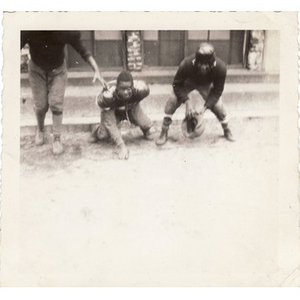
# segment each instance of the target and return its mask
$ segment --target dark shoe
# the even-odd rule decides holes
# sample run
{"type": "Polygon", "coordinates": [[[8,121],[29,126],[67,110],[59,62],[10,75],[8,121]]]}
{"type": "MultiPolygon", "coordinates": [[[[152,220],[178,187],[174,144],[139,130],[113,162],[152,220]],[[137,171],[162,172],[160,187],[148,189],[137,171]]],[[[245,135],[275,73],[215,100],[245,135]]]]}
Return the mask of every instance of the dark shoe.
{"type": "Polygon", "coordinates": [[[40,146],[44,144],[45,137],[44,135],[44,131],[39,131],[41,130],[37,129],[35,139],[35,144],[36,146],[40,146]]]}
{"type": "Polygon", "coordinates": [[[227,129],[224,129],[224,134],[225,138],[229,141],[234,142],[235,140],[230,129],[229,128],[225,128],[227,129]]]}
{"type": "Polygon", "coordinates": [[[57,137],[54,137],[53,148],[53,154],[55,155],[59,155],[63,153],[64,151],[64,149],[59,136],[55,136],[57,137]]]}
{"type": "Polygon", "coordinates": [[[168,138],[168,127],[164,127],[163,125],[161,133],[159,137],[156,142],[157,147],[158,146],[161,146],[165,144],[167,142],[168,138]]]}
{"type": "Polygon", "coordinates": [[[98,125],[94,127],[88,139],[88,142],[91,143],[95,143],[98,141],[97,132],[97,131],[99,127],[98,125]]]}
{"type": "Polygon", "coordinates": [[[154,133],[156,133],[156,129],[152,126],[152,127],[148,129],[143,132],[144,134],[144,138],[149,141],[152,141],[154,138],[154,133]]]}

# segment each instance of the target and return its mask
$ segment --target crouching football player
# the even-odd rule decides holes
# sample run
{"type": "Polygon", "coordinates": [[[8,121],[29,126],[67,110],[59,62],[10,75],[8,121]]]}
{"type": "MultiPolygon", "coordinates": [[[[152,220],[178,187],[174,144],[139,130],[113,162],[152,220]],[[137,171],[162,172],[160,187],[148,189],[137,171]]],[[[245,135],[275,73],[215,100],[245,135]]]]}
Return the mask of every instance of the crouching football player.
{"type": "Polygon", "coordinates": [[[118,76],[115,84],[114,84],[108,89],[103,89],[97,97],[96,101],[101,110],[101,119],[100,124],[93,129],[88,141],[92,143],[105,139],[111,138],[117,146],[118,154],[119,159],[128,159],[129,155],[129,151],[124,142],[120,131],[117,125],[123,120],[127,120],[134,125],[139,126],[146,140],[153,140],[154,138],[153,134],[155,130],[152,122],[144,113],[140,105],[140,101],[147,97],[150,93],[149,88],[145,82],[140,80],[134,80],[129,71],[122,71],[118,76]]]}

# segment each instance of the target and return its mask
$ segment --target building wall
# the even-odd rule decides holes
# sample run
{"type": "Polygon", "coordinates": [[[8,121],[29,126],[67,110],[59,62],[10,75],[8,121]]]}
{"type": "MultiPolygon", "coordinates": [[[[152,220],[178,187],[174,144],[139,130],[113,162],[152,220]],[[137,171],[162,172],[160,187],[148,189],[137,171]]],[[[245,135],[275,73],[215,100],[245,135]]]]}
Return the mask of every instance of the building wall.
{"type": "MultiPolygon", "coordinates": [[[[84,68],[86,67],[86,63],[84,61],[76,51],[69,45],[67,45],[67,56],[67,64],[69,68],[84,68]]],[[[93,31],[81,31],[81,36],[83,43],[87,49],[93,53],[94,49],[92,48],[94,47],[93,40],[93,31]]]]}
{"type": "Polygon", "coordinates": [[[214,46],[217,54],[225,63],[242,67],[244,64],[244,55],[243,50],[245,34],[245,31],[216,30],[216,31],[203,30],[173,31],[143,31],[144,64],[150,66],[178,66],[183,58],[194,53],[201,42],[210,41],[214,46]]]}
{"type": "Polygon", "coordinates": [[[94,33],[95,47],[94,52],[95,58],[98,63],[100,67],[122,67],[124,63],[125,46],[124,43],[122,33],[121,31],[95,31],[94,33]]]}
{"type": "MultiPolygon", "coordinates": [[[[226,63],[231,67],[244,68],[248,62],[249,58],[249,31],[227,30],[200,30],[178,31],[173,30],[169,31],[146,30],[141,32],[141,38],[140,49],[142,66],[178,66],[182,59],[187,56],[194,53],[200,42],[210,40],[215,47],[217,55],[226,63]]],[[[125,68],[128,64],[128,51],[126,36],[126,31],[81,31],[83,44],[91,51],[100,67],[105,68],[114,68],[112,67],[125,68]]],[[[261,70],[272,72],[279,72],[280,65],[279,62],[279,31],[265,31],[265,35],[263,44],[262,63],[261,70]]],[[[89,67],[71,46],[66,46],[66,57],[69,68],[84,69],[89,69],[89,67]]],[[[27,59],[28,55],[23,53],[21,65],[22,71],[26,72],[27,59]]]]}
{"type": "Polygon", "coordinates": [[[280,68],[280,60],[279,62],[280,56],[280,31],[271,30],[270,31],[266,31],[265,36],[265,43],[263,57],[263,67],[266,72],[279,72],[280,68]]]}
{"type": "Polygon", "coordinates": [[[152,30],[150,31],[143,31],[142,34],[143,42],[143,46],[144,64],[147,65],[154,66],[159,65],[159,58],[158,60],[159,54],[159,50],[158,31],[152,30]]]}

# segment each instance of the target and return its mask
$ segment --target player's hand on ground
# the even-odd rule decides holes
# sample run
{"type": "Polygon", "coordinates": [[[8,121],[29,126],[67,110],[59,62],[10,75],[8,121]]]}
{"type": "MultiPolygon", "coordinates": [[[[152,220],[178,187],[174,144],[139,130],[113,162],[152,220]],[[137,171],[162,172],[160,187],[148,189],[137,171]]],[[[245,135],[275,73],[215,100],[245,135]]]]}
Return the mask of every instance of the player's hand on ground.
{"type": "Polygon", "coordinates": [[[194,109],[190,99],[189,98],[186,102],[186,117],[190,119],[194,117],[195,113],[196,113],[194,109]]]}
{"type": "Polygon", "coordinates": [[[118,158],[121,160],[127,160],[129,157],[129,151],[125,145],[124,144],[120,144],[122,145],[118,146],[118,158]]]}

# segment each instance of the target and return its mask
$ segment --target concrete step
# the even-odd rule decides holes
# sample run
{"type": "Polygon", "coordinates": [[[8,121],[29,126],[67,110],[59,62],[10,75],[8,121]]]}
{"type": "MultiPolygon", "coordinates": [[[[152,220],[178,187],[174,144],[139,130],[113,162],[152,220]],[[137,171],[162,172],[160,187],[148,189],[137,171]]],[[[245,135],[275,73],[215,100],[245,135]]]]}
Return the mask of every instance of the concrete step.
{"type": "MultiPolygon", "coordinates": [[[[279,93],[279,83],[252,83],[248,84],[242,83],[226,83],[223,94],[231,94],[236,93],[234,94],[240,93],[244,94],[253,93],[265,93],[274,92],[279,93]]],[[[84,86],[68,86],[66,90],[65,96],[68,97],[91,97],[89,96],[95,97],[102,89],[101,85],[95,84],[96,85],[84,86]]],[[[150,95],[168,95],[172,90],[172,86],[167,84],[149,84],[150,91],[150,95]]],[[[28,87],[21,87],[21,94],[26,98],[31,97],[31,89],[28,85],[28,87]]]]}
{"type": "MultiPolygon", "coordinates": [[[[261,71],[252,71],[244,69],[228,69],[226,83],[279,83],[279,73],[268,73],[261,71]]],[[[151,69],[147,69],[140,72],[132,72],[133,77],[136,78],[145,80],[149,84],[172,84],[177,68],[162,68],[158,67],[151,69]]],[[[87,71],[82,71],[78,72],[74,71],[68,71],[68,79],[69,85],[78,86],[90,86],[93,78],[93,72],[87,71]]],[[[115,80],[121,70],[114,70],[112,71],[103,71],[102,74],[106,81],[115,80]]],[[[21,73],[21,86],[29,86],[28,75],[27,73],[21,73]]]]}
{"type": "MultiPolygon", "coordinates": [[[[98,124],[100,120],[99,116],[91,116],[82,118],[78,117],[64,117],[63,122],[63,132],[91,132],[92,128],[97,124],[98,124]]],[[[257,119],[261,120],[265,118],[279,118],[279,110],[275,109],[266,110],[232,111],[230,115],[230,120],[239,119],[250,120],[257,119]]],[[[28,119],[21,122],[20,137],[28,136],[34,136],[36,129],[36,119],[28,119]]],[[[164,115],[163,112],[159,114],[148,114],[149,117],[153,122],[158,131],[161,126],[164,115]]],[[[210,126],[218,122],[215,116],[211,111],[207,111],[204,116],[205,124],[210,126]]],[[[180,124],[184,118],[185,114],[183,109],[179,109],[173,116],[173,121],[172,125],[180,124]]],[[[45,130],[48,135],[51,135],[52,131],[52,122],[51,115],[52,114],[48,113],[45,122],[45,130]]],[[[121,126],[121,132],[128,130],[126,129],[122,130],[122,124],[121,126]]],[[[123,125],[126,127],[126,124],[123,125]]]]}
{"type": "MultiPolygon", "coordinates": [[[[228,111],[269,110],[273,110],[279,107],[279,84],[259,84],[227,84],[223,94],[223,101],[228,111]]],[[[99,109],[95,104],[95,98],[100,90],[99,86],[86,86],[76,87],[68,86],[65,96],[64,109],[64,116],[69,117],[83,118],[86,117],[99,117],[99,109]]],[[[147,114],[157,114],[162,113],[169,94],[172,88],[170,85],[154,85],[150,85],[150,95],[140,103],[147,114]]],[[[30,87],[23,87],[21,90],[21,121],[30,119],[34,119],[33,108],[33,101],[30,87]]],[[[193,92],[192,95],[193,101],[203,101],[197,92],[193,92]]],[[[182,105],[180,109],[185,109],[182,105]]]]}

